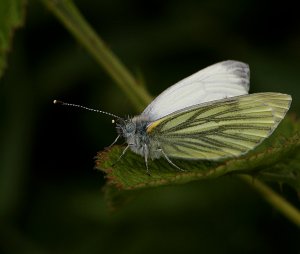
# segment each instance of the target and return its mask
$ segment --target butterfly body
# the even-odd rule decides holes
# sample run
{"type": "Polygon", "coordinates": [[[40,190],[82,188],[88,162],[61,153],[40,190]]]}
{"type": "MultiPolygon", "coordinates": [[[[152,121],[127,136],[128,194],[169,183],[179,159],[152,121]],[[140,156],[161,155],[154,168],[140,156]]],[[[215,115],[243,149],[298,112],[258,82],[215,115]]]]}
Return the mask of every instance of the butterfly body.
{"type": "Polygon", "coordinates": [[[146,162],[148,158],[154,159],[165,157],[170,163],[170,158],[175,158],[195,160],[218,160],[242,155],[253,149],[272,133],[283,118],[290,105],[291,99],[289,95],[278,93],[255,93],[257,94],[244,95],[221,99],[191,106],[181,109],[159,119],[152,121],[143,114],[119,123],[117,127],[120,135],[125,138],[129,148],[134,152],[144,157],[146,162]]]}
{"type": "Polygon", "coordinates": [[[149,124],[151,124],[150,120],[142,116],[135,116],[135,117],[124,121],[120,121],[117,125],[117,131],[119,135],[123,137],[131,150],[136,153],[146,158],[156,159],[161,157],[162,155],[160,151],[160,145],[156,138],[147,132],[149,124]]]}

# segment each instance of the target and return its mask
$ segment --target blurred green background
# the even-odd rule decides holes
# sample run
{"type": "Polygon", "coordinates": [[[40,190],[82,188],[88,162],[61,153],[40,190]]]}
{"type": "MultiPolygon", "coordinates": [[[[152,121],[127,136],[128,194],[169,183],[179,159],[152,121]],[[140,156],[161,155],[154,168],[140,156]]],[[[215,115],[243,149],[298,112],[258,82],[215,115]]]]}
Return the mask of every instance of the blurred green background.
{"type": "MultiPolygon", "coordinates": [[[[44,6],[40,1],[30,1],[27,9],[26,26],[16,32],[6,71],[0,82],[0,110],[1,118],[0,131],[0,253],[198,253],[300,253],[300,236],[297,228],[278,213],[248,186],[234,178],[230,177],[178,186],[159,188],[143,192],[132,202],[112,213],[107,209],[102,189],[105,181],[103,173],[94,170],[94,155],[114,140],[116,133],[109,117],[81,110],[52,105],[53,98],[108,111],[121,116],[136,114],[129,101],[105,73],[44,6]]],[[[76,4],[90,23],[111,48],[122,60],[145,84],[152,94],[156,95],[172,84],[204,67],[219,61],[230,59],[243,61],[249,64],[251,69],[251,92],[275,91],[293,95],[292,111],[299,114],[300,74],[300,22],[298,8],[289,1],[282,3],[247,0],[242,1],[232,0],[225,1],[209,0],[164,1],[110,0],[77,0],[76,4]]],[[[294,204],[300,204],[296,193],[286,186],[272,186],[294,204]]]]}

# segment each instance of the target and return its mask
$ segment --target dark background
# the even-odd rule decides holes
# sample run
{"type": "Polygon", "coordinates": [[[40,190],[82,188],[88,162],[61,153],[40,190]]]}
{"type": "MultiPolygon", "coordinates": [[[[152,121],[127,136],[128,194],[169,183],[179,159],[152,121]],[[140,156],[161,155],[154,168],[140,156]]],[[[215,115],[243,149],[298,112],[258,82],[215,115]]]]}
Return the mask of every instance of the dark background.
{"type": "MultiPolygon", "coordinates": [[[[133,202],[112,214],[107,208],[102,190],[104,175],[94,169],[94,155],[112,142],[117,135],[109,117],[76,109],[52,105],[53,99],[59,99],[111,112],[121,116],[137,114],[131,106],[129,101],[105,73],[44,6],[40,1],[31,1],[28,7],[25,27],[17,31],[14,37],[13,49],[9,56],[9,67],[0,82],[0,112],[1,116],[0,133],[0,253],[216,253],[300,253],[298,229],[270,206],[253,189],[237,179],[229,177],[179,186],[159,188],[144,192],[133,202]]],[[[292,111],[299,113],[300,77],[300,28],[299,9],[287,1],[278,3],[274,1],[232,0],[225,1],[209,0],[164,1],[78,0],[76,4],[90,23],[122,61],[145,83],[151,93],[156,95],[175,82],[215,62],[231,59],[247,62],[251,69],[251,92],[275,91],[293,95],[292,111]]],[[[299,207],[299,201],[295,192],[286,186],[281,189],[275,185],[275,189],[299,207]]]]}

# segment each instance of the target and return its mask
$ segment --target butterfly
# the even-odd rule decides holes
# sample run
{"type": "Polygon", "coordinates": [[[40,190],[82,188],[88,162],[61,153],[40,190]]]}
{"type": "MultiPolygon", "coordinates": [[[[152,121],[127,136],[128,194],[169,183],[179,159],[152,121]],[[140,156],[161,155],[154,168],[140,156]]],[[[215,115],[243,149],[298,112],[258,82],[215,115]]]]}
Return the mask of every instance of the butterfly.
{"type": "MultiPolygon", "coordinates": [[[[127,145],[119,159],[125,154],[128,149],[144,157],[147,171],[149,173],[148,161],[163,157],[172,165],[178,169],[183,170],[172,162],[172,158],[191,160],[221,160],[232,157],[237,157],[245,154],[256,147],[266,138],[270,136],[284,117],[290,106],[292,99],[290,95],[272,92],[248,94],[249,90],[250,71],[248,65],[238,61],[229,60],[217,63],[199,71],[171,86],[153,100],[140,115],[125,119],[109,113],[97,110],[95,111],[107,114],[116,118],[116,125],[118,136],[112,145],[122,136],[126,141],[127,145]]],[[[72,104],[62,103],[66,105],[88,108],[72,104]]]]}

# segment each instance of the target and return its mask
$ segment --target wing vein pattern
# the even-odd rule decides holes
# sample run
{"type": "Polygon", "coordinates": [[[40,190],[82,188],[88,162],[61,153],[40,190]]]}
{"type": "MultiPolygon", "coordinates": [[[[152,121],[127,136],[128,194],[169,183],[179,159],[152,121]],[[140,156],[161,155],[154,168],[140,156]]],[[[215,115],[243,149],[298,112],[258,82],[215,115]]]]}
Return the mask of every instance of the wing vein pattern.
{"type": "Polygon", "coordinates": [[[256,93],[258,94],[243,95],[199,104],[179,110],[153,122],[147,128],[147,132],[167,155],[174,158],[195,159],[205,159],[214,160],[241,155],[254,148],[273,132],[284,117],[290,106],[292,96],[279,93],[256,93]]]}

